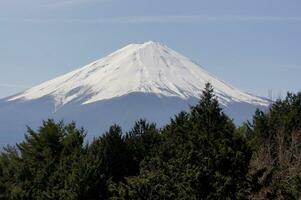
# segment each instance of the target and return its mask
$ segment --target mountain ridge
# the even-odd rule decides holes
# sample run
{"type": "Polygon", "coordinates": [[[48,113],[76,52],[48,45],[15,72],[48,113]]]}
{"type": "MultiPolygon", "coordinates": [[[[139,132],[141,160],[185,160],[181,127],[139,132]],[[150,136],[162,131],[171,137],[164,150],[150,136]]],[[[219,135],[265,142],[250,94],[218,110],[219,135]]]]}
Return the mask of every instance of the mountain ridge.
{"type": "Polygon", "coordinates": [[[252,103],[265,106],[269,104],[268,100],[241,91],[210,74],[202,67],[196,64],[186,57],[158,42],[149,41],[145,43],[139,44],[132,43],[110,54],[83,67],[43,83],[15,96],[10,97],[7,101],[30,100],[37,99],[45,96],[49,96],[53,97],[57,109],[72,101],[82,101],[81,104],[87,104],[103,100],[122,96],[134,92],[138,92],[153,93],[159,96],[177,96],[184,99],[192,97],[199,97],[204,87],[206,82],[210,82],[215,89],[215,92],[221,103],[226,106],[231,101],[252,103]]]}
{"type": "Polygon", "coordinates": [[[153,42],[149,42],[141,44],[131,44],[85,66],[12,96],[0,100],[0,142],[0,146],[22,141],[27,126],[37,130],[43,121],[51,118],[57,121],[63,120],[67,122],[75,121],[79,127],[84,127],[90,140],[106,132],[111,125],[118,124],[126,131],[130,130],[135,121],[141,118],[156,123],[158,127],[163,127],[175,115],[180,112],[189,110],[190,106],[197,103],[206,83],[210,82],[224,112],[238,125],[252,118],[253,114],[257,108],[262,109],[268,108],[270,101],[242,91],[220,80],[189,59],[164,45],[153,42]]]}

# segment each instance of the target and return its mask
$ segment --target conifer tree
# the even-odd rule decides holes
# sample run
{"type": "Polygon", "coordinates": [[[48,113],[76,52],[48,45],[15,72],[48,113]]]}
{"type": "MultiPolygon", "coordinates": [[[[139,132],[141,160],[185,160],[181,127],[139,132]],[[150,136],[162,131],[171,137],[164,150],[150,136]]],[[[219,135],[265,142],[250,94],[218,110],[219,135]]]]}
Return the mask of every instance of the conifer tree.
{"type": "Polygon", "coordinates": [[[127,147],[128,155],[128,163],[127,163],[129,170],[128,175],[138,175],[140,162],[147,157],[153,155],[154,151],[156,151],[159,144],[160,144],[161,138],[159,134],[155,124],[151,123],[151,124],[144,120],[141,119],[135,123],[133,128],[126,134],[125,138],[125,142],[127,147]]]}
{"type": "Polygon", "coordinates": [[[83,129],[77,129],[75,123],[66,124],[52,120],[45,121],[37,131],[29,128],[24,141],[12,147],[8,146],[0,153],[0,199],[68,199],[85,199],[89,200],[102,199],[171,199],[299,199],[301,195],[301,148],[301,93],[287,95],[286,99],[275,102],[268,112],[256,111],[253,122],[236,129],[232,121],[223,113],[212,88],[211,84],[207,84],[197,105],[191,107],[188,112],[181,112],[172,118],[169,124],[161,129],[157,129],[155,124],[142,120],[137,121],[131,130],[124,135],[119,125],[114,125],[104,134],[90,143],[84,144],[86,133],[83,129]]]}
{"type": "Polygon", "coordinates": [[[211,85],[207,84],[199,103],[191,109],[189,113],[182,112],[163,129],[162,134],[163,140],[159,152],[150,159],[145,160],[141,163],[140,176],[127,178],[127,182],[120,185],[119,189],[117,192],[120,197],[124,199],[143,199],[142,197],[149,199],[244,199],[247,195],[248,182],[246,176],[251,156],[251,152],[243,138],[235,134],[235,127],[232,122],[221,110],[213,92],[211,85]]]}
{"type": "Polygon", "coordinates": [[[256,141],[251,144],[255,144],[255,150],[251,164],[251,174],[254,176],[258,176],[258,186],[254,192],[255,194],[255,198],[272,199],[300,199],[301,195],[301,129],[301,93],[296,94],[288,93],[287,97],[282,100],[277,100],[266,113],[257,111],[254,117],[253,122],[249,127],[249,134],[251,141],[256,141]]]}

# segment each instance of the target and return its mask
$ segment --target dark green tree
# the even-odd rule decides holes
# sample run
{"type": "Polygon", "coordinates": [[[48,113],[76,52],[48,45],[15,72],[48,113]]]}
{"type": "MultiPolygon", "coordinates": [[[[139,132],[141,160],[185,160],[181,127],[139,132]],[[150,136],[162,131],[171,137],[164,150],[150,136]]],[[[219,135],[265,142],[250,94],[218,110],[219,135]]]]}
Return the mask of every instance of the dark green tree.
{"type": "Polygon", "coordinates": [[[279,100],[273,104],[268,112],[264,112],[257,110],[252,123],[245,123],[242,127],[236,128],[231,120],[223,113],[215,96],[211,85],[206,83],[206,87],[197,105],[191,107],[188,112],[179,112],[163,129],[157,129],[155,125],[144,120],[137,121],[131,130],[124,135],[120,127],[116,125],[112,126],[105,134],[94,140],[89,144],[84,144],[86,134],[84,130],[76,128],[75,123],[66,124],[52,120],[45,121],[37,131],[28,128],[28,132],[23,142],[13,147],[9,146],[3,149],[0,155],[0,200],[13,199],[19,200],[36,199],[85,199],[89,200],[108,199],[226,199],[300,199],[301,183],[301,94],[288,94],[285,100],[279,100]]]}
{"type": "Polygon", "coordinates": [[[211,85],[207,84],[200,101],[198,105],[192,107],[189,113],[182,112],[176,116],[174,120],[162,130],[162,135],[163,141],[158,152],[152,158],[142,160],[140,171],[140,175],[136,177],[128,177],[126,183],[120,184],[117,190],[117,196],[122,199],[243,199],[247,198],[248,184],[247,176],[249,163],[251,157],[251,153],[250,149],[244,140],[240,135],[236,134],[235,127],[232,122],[222,111],[214,95],[211,85]]]}
{"type": "Polygon", "coordinates": [[[66,178],[72,170],[72,165],[77,161],[70,161],[67,163],[62,163],[68,160],[68,157],[75,157],[74,155],[80,156],[83,149],[83,144],[85,133],[83,129],[76,129],[75,124],[73,123],[66,125],[63,122],[55,123],[52,119],[44,122],[37,132],[29,128],[28,129],[28,133],[25,137],[25,141],[17,145],[17,147],[7,149],[2,153],[0,161],[1,168],[2,173],[0,177],[1,182],[6,180],[4,195],[3,199],[60,199],[61,193],[72,193],[72,191],[65,187],[66,178]],[[57,173],[61,168],[64,164],[64,169],[61,173],[57,173]]]}
{"type": "Polygon", "coordinates": [[[301,129],[301,93],[296,94],[288,93],[287,97],[282,100],[277,100],[266,113],[257,111],[254,116],[253,123],[249,125],[249,129],[248,134],[255,150],[251,165],[251,174],[260,175],[257,180],[259,185],[254,193],[254,198],[271,199],[300,199],[301,195],[301,129]]]}
{"type": "Polygon", "coordinates": [[[131,176],[138,175],[140,162],[147,157],[152,156],[157,149],[161,141],[161,137],[158,130],[157,129],[155,124],[151,123],[149,123],[145,120],[141,119],[135,123],[133,128],[127,133],[125,137],[125,141],[127,148],[128,157],[127,166],[129,170],[127,174],[131,176]]]}

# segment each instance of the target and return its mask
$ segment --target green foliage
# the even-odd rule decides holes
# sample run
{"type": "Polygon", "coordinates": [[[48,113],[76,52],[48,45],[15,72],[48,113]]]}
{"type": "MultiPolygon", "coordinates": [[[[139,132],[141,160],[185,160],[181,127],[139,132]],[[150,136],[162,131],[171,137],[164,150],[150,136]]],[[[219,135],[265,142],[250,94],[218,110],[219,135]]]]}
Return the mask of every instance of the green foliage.
{"type": "Polygon", "coordinates": [[[301,133],[301,94],[289,94],[285,100],[278,100],[270,109],[268,113],[257,110],[252,123],[247,123],[237,129],[232,121],[223,113],[215,96],[211,84],[207,84],[198,104],[191,107],[188,112],[179,112],[163,129],[157,129],[155,124],[142,120],[137,121],[131,130],[124,134],[119,126],[115,125],[111,126],[108,131],[88,144],[84,144],[86,134],[84,130],[76,128],[75,123],[65,124],[61,122],[56,123],[52,120],[45,121],[37,131],[28,128],[28,132],[22,143],[4,148],[0,156],[0,200],[12,199],[21,200],[83,199],[87,200],[106,199],[170,200],[179,199],[232,199],[299,199],[301,188],[301,133]]]}
{"type": "Polygon", "coordinates": [[[127,147],[128,155],[128,160],[127,165],[129,169],[129,175],[134,176],[134,175],[138,175],[139,171],[139,166],[142,160],[153,155],[157,149],[158,146],[161,142],[161,136],[158,131],[155,124],[150,124],[145,120],[140,120],[135,123],[135,124],[131,131],[128,132],[125,136],[125,142],[127,147]]]}
{"type": "Polygon", "coordinates": [[[248,133],[251,143],[254,144],[255,150],[253,156],[251,167],[252,167],[251,174],[255,174],[259,172],[264,172],[257,179],[259,186],[255,194],[255,198],[270,199],[300,199],[301,195],[301,142],[301,93],[295,95],[290,93],[287,96],[284,100],[279,100],[272,105],[269,112],[265,113],[257,111],[254,117],[253,122],[249,127],[248,133]]]}
{"type": "Polygon", "coordinates": [[[251,152],[243,138],[235,134],[235,127],[229,118],[222,113],[218,103],[214,96],[211,86],[207,85],[199,104],[191,108],[190,114],[183,112],[176,116],[174,120],[162,130],[162,135],[163,141],[158,152],[150,158],[145,159],[141,164],[140,175],[135,177],[128,178],[126,182],[121,184],[115,190],[121,199],[242,199],[246,198],[248,182],[246,177],[251,156],[251,152]]]}
{"type": "Polygon", "coordinates": [[[64,125],[63,122],[56,123],[52,120],[48,120],[43,123],[38,132],[36,132],[29,128],[24,142],[18,144],[16,148],[8,148],[1,154],[0,163],[2,173],[0,179],[4,186],[3,195],[3,199],[61,199],[60,197],[68,194],[73,188],[66,187],[65,182],[70,174],[74,170],[73,165],[77,163],[81,156],[84,150],[83,145],[85,134],[83,129],[76,129],[75,124],[64,125]]]}

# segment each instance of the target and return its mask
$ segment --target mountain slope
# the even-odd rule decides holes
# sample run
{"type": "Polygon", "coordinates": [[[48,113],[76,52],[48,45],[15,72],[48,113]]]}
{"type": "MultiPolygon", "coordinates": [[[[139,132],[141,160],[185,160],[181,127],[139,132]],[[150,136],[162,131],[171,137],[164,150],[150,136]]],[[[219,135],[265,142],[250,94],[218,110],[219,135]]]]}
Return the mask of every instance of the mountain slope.
{"type": "Polygon", "coordinates": [[[43,119],[51,118],[68,121],[74,120],[88,131],[90,139],[104,132],[114,123],[120,124],[124,129],[128,130],[136,119],[145,118],[162,126],[177,112],[188,109],[189,105],[196,104],[199,96],[204,88],[206,83],[210,82],[213,86],[216,94],[225,112],[231,116],[237,124],[249,119],[252,115],[256,108],[266,108],[270,102],[265,99],[244,92],[227,84],[210,74],[204,69],[180,54],[162,44],[153,42],[149,42],[142,44],[131,44],[103,58],[74,71],[44,83],[13,96],[0,100],[0,137],[0,145],[21,141],[28,125],[33,128],[37,128],[41,123],[43,119]]]}
{"type": "Polygon", "coordinates": [[[131,44],[117,51],[102,59],[96,61],[79,69],[57,78],[46,82],[9,99],[9,101],[20,100],[31,100],[40,98],[46,96],[52,96],[55,102],[56,106],[60,107],[70,102],[80,100],[83,104],[87,104],[103,100],[122,96],[134,92],[153,93],[157,95],[170,96],[174,96],[186,99],[193,97],[199,97],[206,82],[210,82],[215,89],[216,94],[223,105],[227,105],[231,101],[248,103],[262,105],[267,105],[269,102],[263,99],[243,92],[219,80],[191,61],[187,58],[174,51],[166,46],[153,42],[148,42],[143,44],[131,44]]]}

